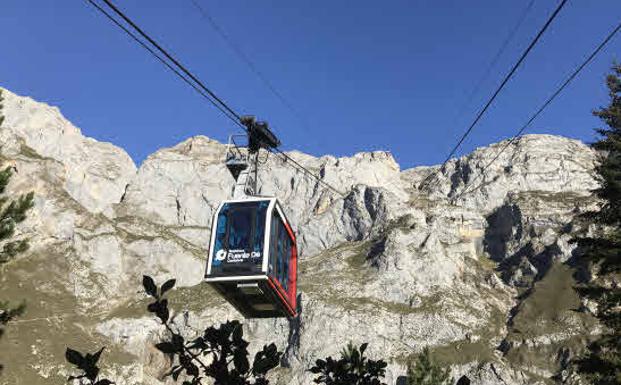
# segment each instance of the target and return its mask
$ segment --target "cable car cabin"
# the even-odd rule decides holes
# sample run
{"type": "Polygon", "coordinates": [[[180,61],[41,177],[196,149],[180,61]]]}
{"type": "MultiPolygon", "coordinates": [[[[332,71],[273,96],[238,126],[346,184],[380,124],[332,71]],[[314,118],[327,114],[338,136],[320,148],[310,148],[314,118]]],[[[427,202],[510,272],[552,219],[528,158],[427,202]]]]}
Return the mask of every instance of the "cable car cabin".
{"type": "Polygon", "coordinates": [[[297,249],[295,236],[276,198],[253,197],[241,200],[231,200],[222,202],[215,213],[213,219],[207,268],[205,280],[219,292],[239,311],[247,318],[288,317],[296,317],[297,273],[297,249]]]}

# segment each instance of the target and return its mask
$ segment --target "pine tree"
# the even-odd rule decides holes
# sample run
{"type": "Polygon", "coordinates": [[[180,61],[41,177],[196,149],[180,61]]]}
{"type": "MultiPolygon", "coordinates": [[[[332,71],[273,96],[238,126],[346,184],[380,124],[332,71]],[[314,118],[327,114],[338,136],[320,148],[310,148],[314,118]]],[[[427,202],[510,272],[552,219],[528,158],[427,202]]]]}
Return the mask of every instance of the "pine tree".
{"type": "MultiPolygon", "coordinates": [[[[21,222],[26,219],[26,213],[33,205],[33,193],[19,196],[16,200],[12,200],[4,194],[13,172],[9,166],[0,172],[0,266],[6,263],[18,254],[27,250],[29,242],[25,239],[14,239],[16,224],[21,222]]],[[[7,301],[0,300],[0,338],[3,334],[5,325],[14,318],[22,314],[24,310],[24,304],[12,308],[7,301]]],[[[2,91],[0,88],[0,126],[4,119],[2,112],[2,91]]],[[[0,372],[3,366],[0,365],[0,372]]]]}
{"type": "Polygon", "coordinates": [[[450,378],[449,369],[447,368],[443,368],[432,360],[429,350],[426,346],[421,353],[417,356],[416,361],[408,365],[408,385],[447,385],[452,382],[450,378]]]}
{"type": "MultiPolygon", "coordinates": [[[[0,242],[4,242],[0,251],[0,265],[7,262],[18,254],[22,253],[28,249],[28,243],[27,239],[10,240],[14,236],[16,224],[21,222],[26,219],[26,213],[33,205],[33,192],[21,196],[9,202],[9,198],[5,196],[0,196],[0,242]]],[[[11,166],[0,171],[0,194],[4,194],[6,188],[12,175],[11,166]]]]}
{"type": "Polygon", "coordinates": [[[593,274],[589,282],[578,287],[577,290],[582,297],[593,301],[596,306],[595,315],[605,328],[604,333],[595,341],[589,345],[587,353],[577,361],[578,371],[586,376],[593,384],[604,385],[621,384],[621,207],[621,65],[615,64],[606,81],[611,101],[609,105],[593,113],[608,126],[597,130],[601,138],[591,146],[600,152],[600,161],[596,169],[600,186],[594,193],[602,201],[599,210],[585,214],[582,218],[590,230],[588,236],[576,240],[583,253],[583,259],[593,274]]]}
{"type": "MultiPolygon", "coordinates": [[[[16,200],[12,200],[4,194],[13,173],[11,167],[7,167],[0,171],[0,244],[2,247],[0,250],[0,265],[7,262],[18,254],[22,253],[28,249],[28,243],[26,239],[12,240],[15,233],[15,225],[26,219],[26,213],[33,205],[33,193],[19,196],[16,200]]],[[[0,89],[0,127],[5,118],[2,113],[3,105],[2,89],[0,89]]]]}

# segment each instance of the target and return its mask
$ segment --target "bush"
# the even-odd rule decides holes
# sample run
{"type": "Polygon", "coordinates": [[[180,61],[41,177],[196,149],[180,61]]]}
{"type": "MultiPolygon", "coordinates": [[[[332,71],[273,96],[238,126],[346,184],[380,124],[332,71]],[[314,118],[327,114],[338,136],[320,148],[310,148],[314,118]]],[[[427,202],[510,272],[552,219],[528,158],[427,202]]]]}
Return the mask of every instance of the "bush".
{"type": "Polygon", "coordinates": [[[383,360],[369,360],[364,355],[368,345],[367,343],[362,344],[359,349],[355,347],[350,343],[343,351],[340,359],[336,360],[329,356],[324,360],[318,359],[315,365],[308,371],[318,375],[313,381],[318,384],[333,385],[387,385],[380,380],[385,376],[385,369],[387,365],[383,360]]]}
{"type": "Polygon", "coordinates": [[[449,377],[449,368],[443,368],[432,360],[429,350],[426,346],[421,353],[417,357],[415,361],[408,366],[408,385],[449,385],[452,381],[449,377]]]}
{"type": "MultiPolygon", "coordinates": [[[[156,316],[168,332],[168,338],[156,344],[156,348],[173,359],[174,364],[166,375],[177,381],[181,378],[184,385],[197,385],[207,378],[213,378],[213,385],[268,385],[267,373],[279,365],[282,353],[278,351],[275,344],[265,345],[254,357],[252,365],[250,365],[247,348],[249,344],[243,337],[243,325],[238,321],[228,321],[217,327],[209,327],[200,335],[188,340],[183,337],[170,321],[170,312],[165,294],[175,286],[175,279],[168,280],[158,288],[153,279],[148,276],[143,276],[143,286],[147,294],[155,300],[146,307],[148,311],[156,316]]],[[[83,354],[68,347],[66,354],[67,361],[75,365],[83,373],[69,377],[69,381],[77,379],[88,381],[88,385],[108,385],[113,383],[107,379],[98,379],[99,370],[97,363],[103,348],[93,354],[83,354]]]]}

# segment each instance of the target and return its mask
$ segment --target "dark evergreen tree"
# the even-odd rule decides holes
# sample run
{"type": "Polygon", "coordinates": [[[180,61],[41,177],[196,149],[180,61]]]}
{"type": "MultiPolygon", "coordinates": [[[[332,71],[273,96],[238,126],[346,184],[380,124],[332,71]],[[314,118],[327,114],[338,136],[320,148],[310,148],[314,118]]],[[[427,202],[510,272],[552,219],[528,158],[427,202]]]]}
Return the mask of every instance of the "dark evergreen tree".
{"type": "Polygon", "coordinates": [[[421,353],[417,356],[416,360],[408,365],[408,385],[447,385],[451,383],[450,376],[448,368],[444,368],[432,360],[428,347],[425,347],[421,353]]]}
{"type": "MultiPolygon", "coordinates": [[[[26,217],[26,213],[33,205],[33,193],[19,196],[16,200],[12,200],[4,194],[13,173],[11,167],[7,167],[0,171],[0,244],[2,247],[0,250],[0,265],[5,263],[18,254],[26,251],[28,247],[28,243],[26,239],[14,240],[12,239],[15,233],[15,228],[16,224],[23,221],[26,217]]],[[[3,103],[2,89],[0,89],[0,127],[4,121],[3,110],[3,103]]]]}
{"type": "MultiPolygon", "coordinates": [[[[26,213],[33,205],[33,193],[19,196],[15,201],[6,196],[5,191],[12,175],[12,169],[9,166],[0,172],[0,266],[6,263],[18,254],[27,250],[29,242],[25,239],[14,239],[16,224],[23,221],[26,217],[26,213]]],[[[13,308],[8,302],[0,300],[0,338],[4,332],[4,326],[13,319],[23,313],[24,309],[23,304],[13,308]]],[[[2,112],[2,89],[0,89],[0,127],[4,119],[2,112]]],[[[2,369],[2,365],[0,365],[0,372],[2,369]]],[[[0,275],[2,271],[0,268],[0,275]]]]}
{"type": "Polygon", "coordinates": [[[0,264],[6,263],[18,254],[22,253],[28,249],[28,239],[23,239],[13,240],[16,225],[26,219],[26,213],[33,205],[33,192],[20,196],[15,200],[10,200],[10,198],[4,195],[6,188],[13,173],[11,167],[7,167],[0,172],[0,242],[3,243],[0,252],[0,264]]]}
{"type": "Polygon", "coordinates": [[[601,201],[601,205],[597,211],[587,213],[581,217],[588,235],[576,240],[583,253],[583,259],[592,275],[588,282],[577,287],[577,291],[585,298],[593,301],[596,305],[595,315],[605,328],[604,333],[595,341],[588,346],[588,352],[577,361],[578,371],[583,374],[594,384],[603,385],[621,384],[621,202],[621,65],[615,64],[606,82],[609,90],[610,104],[594,112],[607,126],[596,131],[602,137],[591,146],[600,152],[600,162],[596,169],[601,186],[594,192],[601,201]]]}

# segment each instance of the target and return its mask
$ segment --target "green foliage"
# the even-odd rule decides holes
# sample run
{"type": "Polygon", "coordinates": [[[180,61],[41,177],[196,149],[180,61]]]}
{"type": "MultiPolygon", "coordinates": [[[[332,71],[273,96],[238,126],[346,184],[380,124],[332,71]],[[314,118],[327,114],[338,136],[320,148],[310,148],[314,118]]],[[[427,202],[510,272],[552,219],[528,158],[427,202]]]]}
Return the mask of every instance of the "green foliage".
{"type": "MultiPolygon", "coordinates": [[[[29,242],[25,239],[11,240],[15,233],[15,225],[26,219],[26,213],[33,205],[33,193],[20,196],[15,200],[11,200],[5,196],[5,191],[12,175],[12,169],[8,167],[0,171],[0,243],[4,242],[0,250],[0,265],[6,263],[18,254],[27,250],[29,242]]],[[[0,338],[4,333],[4,326],[13,319],[23,313],[25,308],[24,303],[14,308],[7,302],[0,300],[0,338]]],[[[3,119],[0,113],[0,124],[3,119]]],[[[0,365],[0,372],[2,369],[2,365],[0,365]]],[[[0,104],[1,102],[1,92],[0,94],[0,104]]]]}
{"type": "MultiPolygon", "coordinates": [[[[6,241],[0,251],[0,264],[6,263],[18,254],[22,253],[28,249],[28,241],[23,239],[19,240],[9,240],[14,236],[16,224],[25,220],[27,211],[33,207],[33,200],[34,194],[32,192],[20,196],[15,200],[10,200],[5,196],[0,196],[0,242],[6,241]]],[[[13,173],[11,167],[7,167],[0,172],[0,194],[4,194],[7,186],[13,173]]]]}
{"type": "Polygon", "coordinates": [[[603,202],[599,210],[585,214],[582,218],[583,224],[591,228],[591,234],[576,240],[583,253],[583,259],[593,273],[593,279],[577,288],[578,293],[584,298],[588,298],[597,304],[596,318],[607,328],[603,335],[588,347],[588,352],[576,362],[579,372],[585,375],[592,383],[600,385],[617,384],[621,383],[621,287],[618,283],[621,272],[621,78],[621,65],[615,64],[606,82],[609,90],[610,104],[593,113],[608,126],[597,130],[601,138],[591,146],[601,152],[600,163],[596,169],[601,186],[594,192],[603,202]]]}
{"type": "Polygon", "coordinates": [[[342,349],[341,353],[341,357],[347,360],[351,360],[353,356],[358,349],[357,348],[351,341],[342,349]]]}
{"type": "Polygon", "coordinates": [[[265,345],[255,356],[251,367],[248,357],[249,353],[247,349],[249,344],[243,337],[243,326],[237,321],[228,321],[217,328],[211,327],[204,330],[203,334],[188,341],[180,334],[171,328],[168,301],[165,294],[175,286],[175,279],[167,280],[159,289],[152,278],[148,276],[143,276],[143,286],[147,294],[155,300],[147,306],[147,310],[155,315],[167,329],[169,336],[167,340],[156,344],[156,348],[166,354],[176,358],[176,363],[167,374],[177,381],[184,372],[187,379],[182,384],[193,385],[200,384],[202,378],[211,377],[214,381],[214,385],[268,385],[267,373],[279,365],[282,353],[278,351],[275,344],[265,345]],[[204,356],[208,356],[209,360],[205,361],[204,356]]]}
{"type": "Polygon", "coordinates": [[[80,380],[80,384],[89,385],[110,385],[115,383],[106,378],[99,379],[99,375],[100,369],[97,364],[104,349],[103,347],[95,353],[88,353],[84,354],[76,350],[69,348],[66,349],[65,356],[66,360],[78,368],[83,373],[77,376],[69,376],[68,381],[80,380]]]}
{"type": "MultiPolygon", "coordinates": [[[[166,376],[185,385],[197,385],[205,383],[216,385],[269,385],[266,374],[279,365],[282,353],[278,351],[275,344],[264,345],[262,350],[256,352],[251,366],[248,357],[248,343],[243,337],[243,327],[239,321],[228,321],[217,327],[209,327],[200,335],[188,340],[172,327],[166,294],[175,287],[176,279],[170,279],[159,287],[151,277],[144,275],[142,282],[145,292],[155,300],[147,306],[147,310],[156,316],[168,332],[168,338],[156,344],[155,347],[170,358],[174,364],[166,376]],[[211,377],[212,381],[206,379],[211,377]]],[[[69,380],[91,381],[85,383],[91,385],[109,385],[114,383],[106,379],[98,379],[99,369],[97,362],[103,348],[93,354],[84,354],[68,348],[66,354],[66,360],[76,366],[83,372],[79,376],[69,376],[69,380]]]]}
{"type": "Polygon", "coordinates": [[[443,368],[432,360],[429,350],[426,346],[421,353],[417,356],[416,360],[408,365],[408,385],[447,385],[453,382],[451,381],[448,368],[443,368]]]}
{"type": "Polygon", "coordinates": [[[368,344],[362,344],[358,350],[351,342],[343,349],[341,358],[338,361],[329,356],[324,360],[318,359],[315,365],[309,371],[314,374],[319,375],[313,380],[315,384],[335,385],[387,385],[380,380],[385,376],[385,369],[387,365],[382,359],[377,361],[367,359],[364,355],[368,344]]]}

